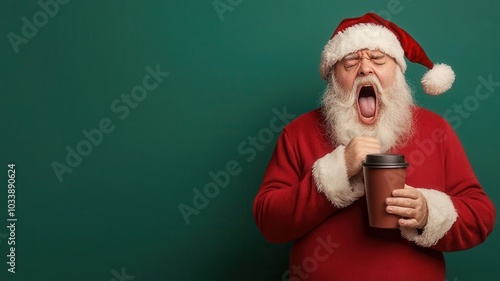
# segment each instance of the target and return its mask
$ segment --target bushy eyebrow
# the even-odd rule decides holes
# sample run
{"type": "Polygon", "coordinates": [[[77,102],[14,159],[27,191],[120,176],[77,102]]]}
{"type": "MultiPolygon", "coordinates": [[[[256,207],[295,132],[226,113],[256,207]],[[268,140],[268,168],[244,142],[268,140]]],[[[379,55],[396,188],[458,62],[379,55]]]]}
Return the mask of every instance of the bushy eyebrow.
{"type": "Polygon", "coordinates": [[[373,57],[382,56],[386,55],[385,54],[385,53],[380,51],[376,51],[369,54],[373,57]]]}
{"type": "Polygon", "coordinates": [[[359,59],[360,57],[359,53],[352,53],[347,55],[342,59],[346,60],[355,59],[359,59]]]}

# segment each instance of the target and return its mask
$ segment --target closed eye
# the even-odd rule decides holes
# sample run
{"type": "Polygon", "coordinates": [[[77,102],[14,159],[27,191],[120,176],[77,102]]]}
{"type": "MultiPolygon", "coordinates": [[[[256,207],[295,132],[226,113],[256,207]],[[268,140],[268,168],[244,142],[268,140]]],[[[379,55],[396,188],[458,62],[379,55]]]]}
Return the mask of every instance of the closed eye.
{"type": "Polygon", "coordinates": [[[385,54],[382,54],[378,55],[372,56],[370,60],[376,64],[379,65],[383,65],[386,61],[386,56],[385,54]]]}
{"type": "Polygon", "coordinates": [[[360,60],[359,57],[357,58],[348,58],[343,60],[343,64],[346,69],[352,68],[353,67],[359,64],[360,60]]]}

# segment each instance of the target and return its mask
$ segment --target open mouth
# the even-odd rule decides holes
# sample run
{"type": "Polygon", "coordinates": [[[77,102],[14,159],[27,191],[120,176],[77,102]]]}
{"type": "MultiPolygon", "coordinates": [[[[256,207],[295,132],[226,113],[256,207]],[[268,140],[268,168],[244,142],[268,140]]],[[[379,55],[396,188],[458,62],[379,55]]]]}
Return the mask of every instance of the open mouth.
{"type": "Polygon", "coordinates": [[[378,104],[377,103],[377,93],[375,87],[371,84],[364,84],[359,87],[358,92],[358,101],[357,105],[358,109],[358,116],[361,122],[368,124],[372,124],[376,121],[378,104]]]}

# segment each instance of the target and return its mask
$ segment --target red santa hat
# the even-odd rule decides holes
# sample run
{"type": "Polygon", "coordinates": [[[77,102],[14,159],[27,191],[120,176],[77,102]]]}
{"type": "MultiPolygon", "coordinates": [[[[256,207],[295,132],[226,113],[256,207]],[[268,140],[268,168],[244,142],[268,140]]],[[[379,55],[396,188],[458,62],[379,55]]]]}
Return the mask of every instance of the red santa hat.
{"type": "Polygon", "coordinates": [[[422,64],[429,69],[423,77],[421,81],[424,90],[427,94],[434,95],[438,95],[450,89],[455,79],[455,75],[451,67],[445,64],[434,64],[428,57],[420,45],[405,31],[393,23],[384,19],[373,13],[367,13],[361,17],[344,19],[339,25],[324,48],[322,55],[320,66],[320,74],[323,79],[328,80],[333,65],[347,55],[354,52],[364,49],[377,49],[394,58],[404,74],[406,67],[405,56],[409,61],[422,64]]]}

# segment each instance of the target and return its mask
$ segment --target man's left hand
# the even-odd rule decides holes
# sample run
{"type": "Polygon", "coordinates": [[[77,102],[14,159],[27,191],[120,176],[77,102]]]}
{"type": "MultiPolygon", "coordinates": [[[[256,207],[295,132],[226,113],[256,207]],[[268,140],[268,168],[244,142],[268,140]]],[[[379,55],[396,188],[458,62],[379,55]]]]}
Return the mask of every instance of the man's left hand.
{"type": "Polygon", "coordinates": [[[421,192],[413,187],[405,184],[405,189],[397,189],[392,192],[392,197],[387,198],[386,201],[387,206],[386,209],[387,213],[398,215],[402,217],[399,221],[399,225],[403,227],[409,228],[422,229],[427,224],[428,210],[426,200],[421,192]]]}

